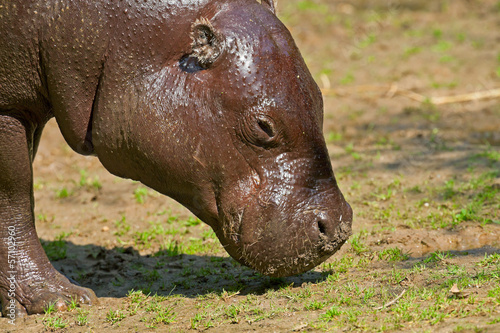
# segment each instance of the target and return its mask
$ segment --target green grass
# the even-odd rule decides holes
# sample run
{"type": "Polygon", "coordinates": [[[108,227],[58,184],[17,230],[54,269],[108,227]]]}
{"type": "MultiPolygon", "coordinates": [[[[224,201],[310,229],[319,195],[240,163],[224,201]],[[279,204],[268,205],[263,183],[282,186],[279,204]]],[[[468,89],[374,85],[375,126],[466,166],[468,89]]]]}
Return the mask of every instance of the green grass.
{"type": "Polygon", "coordinates": [[[79,307],[79,304],[76,297],[71,297],[69,301],[67,302],[68,310],[70,311],[75,309],[79,307]]]}
{"type": "Polygon", "coordinates": [[[97,190],[99,190],[102,188],[102,184],[97,176],[93,178],[89,176],[86,170],[82,169],[80,171],[80,179],[78,183],[80,187],[93,188],[97,190]]]}
{"type": "Polygon", "coordinates": [[[319,4],[316,2],[309,0],[303,0],[299,2],[296,4],[298,10],[303,11],[310,11],[321,14],[326,14],[328,10],[327,6],[323,4],[319,4]]]}
{"type": "Polygon", "coordinates": [[[491,267],[496,265],[500,265],[500,253],[494,253],[490,255],[485,254],[484,259],[479,262],[478,265],[480,266],[491,267]]]}
{"type": "Polygon", "coordinates": [[[134,195],[135,199],[138,204],[142,204],[145,202],[146,198],[148,195],[148,189],[144,187],[140,186],[134,190],[134,195]]]}
{"type": "Polygon", "coordinates": [[[349,242],[353,251],[358,255],[363,254],[361,253],[369,252],[370,250],[363,242],[363,234],[356,234],[352,236],[351,236],[349,240],[349,242]]]}
{"type": "Polygon", "coordinates": [[[56,236],[54,241],[49,241],[41,240],[42,247],[44,248],[45,252],[50,260],[54,261],[59,260],[66,258],[67,250],[67,244],[65,238],[71,235],[71,233],[62,232],[56,236]]]}
{"type": "Polygon", "coordinates": [[[408,260],[409,258],[409,254],[405,253],[400,249],[396,247],[392,248],[388,248],[383,250],[378,253],[378,256],[380,260],[393,261],[401,261],[408,260]]]}
{"type": "Polygon", "coordinates": [[[345,76],[340,79],[340,84],[343,85],[348,85],[354,83],[355,79],[355,78],[354,74],[349,72],[350,73],[345,74],[345,76]]]}
{"type": "Polygon", "coordinates": [[[67,327],[69,324],[61,318],[59,317],[55,317],[45,316],[42,321],[45,328],[50,331],[62,329],[67,327]]]}
{"type": "Polygon", "coordinates": [[[71,193],[67,188],[64,187],[56,191],[56,197],[59,199],[63,199],[68,197],[72,194],[71,193]]]}
{"type": "Polygon", "coordinates": [[[109,309],[106,315],[106,321],[110,322],[111,324],[112,325],[113,325],[119,322],[125,318],[126,318],[126,314],[125,314],[119,310],[117,310],[109,309]]]}
{"type": "Polygon", "coordinates": [[[126,221],[126,217],[123,215],[121,219],[116,221],[115,222],[115,226],[117,230],[113,233],[117,236],[123,236],[129,232],[131,227],[129,223],[126,221]]]}
{"type": "MultiPolygon", "coordinates": [[[[496,323],[498,317],[495,310],[500,302],[500,255],[495,253],[479,258],[464,266],[453,262],[464,256],[453,256],[448,252],[434,252],[412,267],[403,263],[410,258],[398,248],[389,248],[371,255],[371,251],[365,251],[362,240],[370,234],[362,233],[355,236],[356,240],[351,243],[364,249],[358,254],[354,249],[324,265],[325,279],[296,286],[285,279],[267,279],[266,291],[262,294],[252,292],[242,296],[239,289],[200,294],[194,299],[195,311],[187,320],[191,329],[202,330],[243,323],[255,324],[265,320],[281,320],[298,315],[297,323],[303,322],[313,329],[329,330],[346,329],[372,331],[397,329],[402,330],[418,327],[435,328],[451,319],[468,318],[472,316],[486,316],[491,323],[496,323]],[[458,284],[460,289],[466,291],[472,287],[483,294],[472,294],[464,298],[450,297],[449,290],[454,283],[458,284]],[[384,265],[396,265],[390,269],[370,268],[379,261],[384,265]],[[380,307],[394,300],[404,288],[407,292],[393,304],[386,307],[380,307]],[[417,275],[425,282],[414,282],[401,287],[402,281],[413,281],[417,275]],[[490,302],[483,302],[485,296],[490,302]],[[437,265],[430,268],[424,265],[437,265]],[[477,268],[486,270],[481,273],[477,268]]],[[[136,316],[146,328],[159,328],[169,325],[176,325],[179,315],[184,316],[181,304],[189,300],[182,296],[151,295],[141,290],[130,290],[127,296],[126,307],[118,310],[110,309],[106,315],[106,321],[115,326],[128,317],[136,316]]],[[[186,268],[183,279],[194,279],[205,276],[213,276],[221,274],[208,265],[204,268],[186,268]]],[[[145,270],[145,280],[157,283],[163,278],[153,270],[145,270]]],[[[88,313],[83,312],[84,318],[75,320],[78,325],[86,326],[88,322],[88,313]]],[[[244,290],[250,281],[248,275],[241,286],[244,290]]]]}
{"type": "Polygon", "coordinates": [[[454,255],[447,251],[445,252],[439,251],[435,251],[437,252],[432,252],[424,261],[424,263],[430,263],[437,262],[453,257],[454,255]]]}
{"type": "Polygon", "coordinates": [[[77,311],[77,315],[75,319],[75,323],[79,326],[85,326],[89,324],[89,311],[87,310],[78,309],[77,311]]]}
{"type": "Polygon", "coordinates": [[[161,256],[164,255],[170,257],[178,256],[179,255],[183,253],[182,250],[182,245],[177,241],[169,240],[163,244],[158,252],[153,255],[157,256],[161,256]]]}

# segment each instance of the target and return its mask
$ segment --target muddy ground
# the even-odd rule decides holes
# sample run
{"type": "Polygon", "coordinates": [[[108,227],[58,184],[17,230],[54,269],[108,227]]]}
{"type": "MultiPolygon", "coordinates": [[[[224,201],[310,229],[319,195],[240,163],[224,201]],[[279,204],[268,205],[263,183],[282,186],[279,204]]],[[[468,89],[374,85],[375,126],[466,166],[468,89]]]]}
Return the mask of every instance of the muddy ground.
{"type": "Polygon", "coordinates": [[[237,264],[225,253],[209,227],[198,221],[183,207],[136,182],[115,178],[104,169],[96,158],[78,156],[64,142],[53,120],[46,127],[34,166],[37,231],[55,267],[84,286],[92,288],[100,298],[99,306],[71,308],[68,312],[39,315],[17,320],[14,327],[0,317],[0,331],[32,331],[57,330],[74,332],[207,330],[211,332],[342,331],[500,332],[500,99],[474,100],[439,105],[431,98],[490,90],[500,87],[500,1],[463,1],[367,1],[289,0],[279,3],[279,15],[291,31],[325,97],[324,132],[339,186],[354,209],[354,236],[337,254],[311,272],[284,279],[270,279],[237,264]]]}

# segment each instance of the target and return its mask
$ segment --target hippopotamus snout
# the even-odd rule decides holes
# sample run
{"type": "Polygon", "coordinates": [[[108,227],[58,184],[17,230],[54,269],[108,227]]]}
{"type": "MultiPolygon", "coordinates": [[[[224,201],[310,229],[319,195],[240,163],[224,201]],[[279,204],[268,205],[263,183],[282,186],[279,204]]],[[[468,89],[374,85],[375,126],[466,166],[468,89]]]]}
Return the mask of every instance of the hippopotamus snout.
{"type": "Polygon", "coordinates": [[[283,191],[269,190],[272,194],[265,197],[261,191],[254,202],[248,202],[244,214],[239,216],[240,222],[238,243],[241,252],[239,261],[266,275],[277,277],[288,276],[304,272],[314,267],[328,258],[342,246],[351,234],[352,209],[334,183],[335,188],[315,194],[310,190],[301,190],[293,187],[283,191]]]}

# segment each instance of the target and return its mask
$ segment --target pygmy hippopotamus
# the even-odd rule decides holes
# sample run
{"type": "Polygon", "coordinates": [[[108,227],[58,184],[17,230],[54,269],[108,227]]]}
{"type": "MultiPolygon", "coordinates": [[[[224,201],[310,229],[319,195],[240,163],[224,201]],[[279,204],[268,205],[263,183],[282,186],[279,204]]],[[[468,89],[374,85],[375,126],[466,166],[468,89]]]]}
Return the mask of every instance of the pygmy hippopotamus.
{"type": "Polygon", "coordinates": [[[105,168],[115,175],[136,180],[176,200],[213,228],[223,246],[235,260],[269,276],[287,276],[307,271],[330,257],[351,235],[352,212],[337,185],[322,132],[323,114],[322,96],[289,32],[276,16],[272,0],[77,0],[0,0],[0,297],[3,315],[40,313],[47,304],[53,302],[61,309],[70,297],[81,303],[91,303],[97,300],[92,291],[72,283],[51,265],[35,232],[32,165],[44,124],[54,116],[68,145],[80,154],[97,156],[105,168]]]}

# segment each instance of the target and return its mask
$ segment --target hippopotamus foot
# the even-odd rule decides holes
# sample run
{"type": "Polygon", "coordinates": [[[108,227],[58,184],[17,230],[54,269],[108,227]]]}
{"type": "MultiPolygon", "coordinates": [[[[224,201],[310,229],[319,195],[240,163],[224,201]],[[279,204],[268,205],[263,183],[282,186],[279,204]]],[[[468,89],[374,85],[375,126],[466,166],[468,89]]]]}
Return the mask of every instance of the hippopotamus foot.
{"type": "Polygon", "coordinates": [[[79,304],[96,304],[98,301],[94,292],[90,289],[78,286],[72,283],[64,276],[52,267],[48,272],[35,274],[37,282],[28,279],[18,280],[13,276],[8,278],[9,284],[9,288],[0,290],[0,299],[2,306],[2,316],[10,318],[19,318],[31,314],[44,313],[49,306],[53,305],[57,311],[62,311],[67,310],[69,302],[75,302],[79,304]]]}

